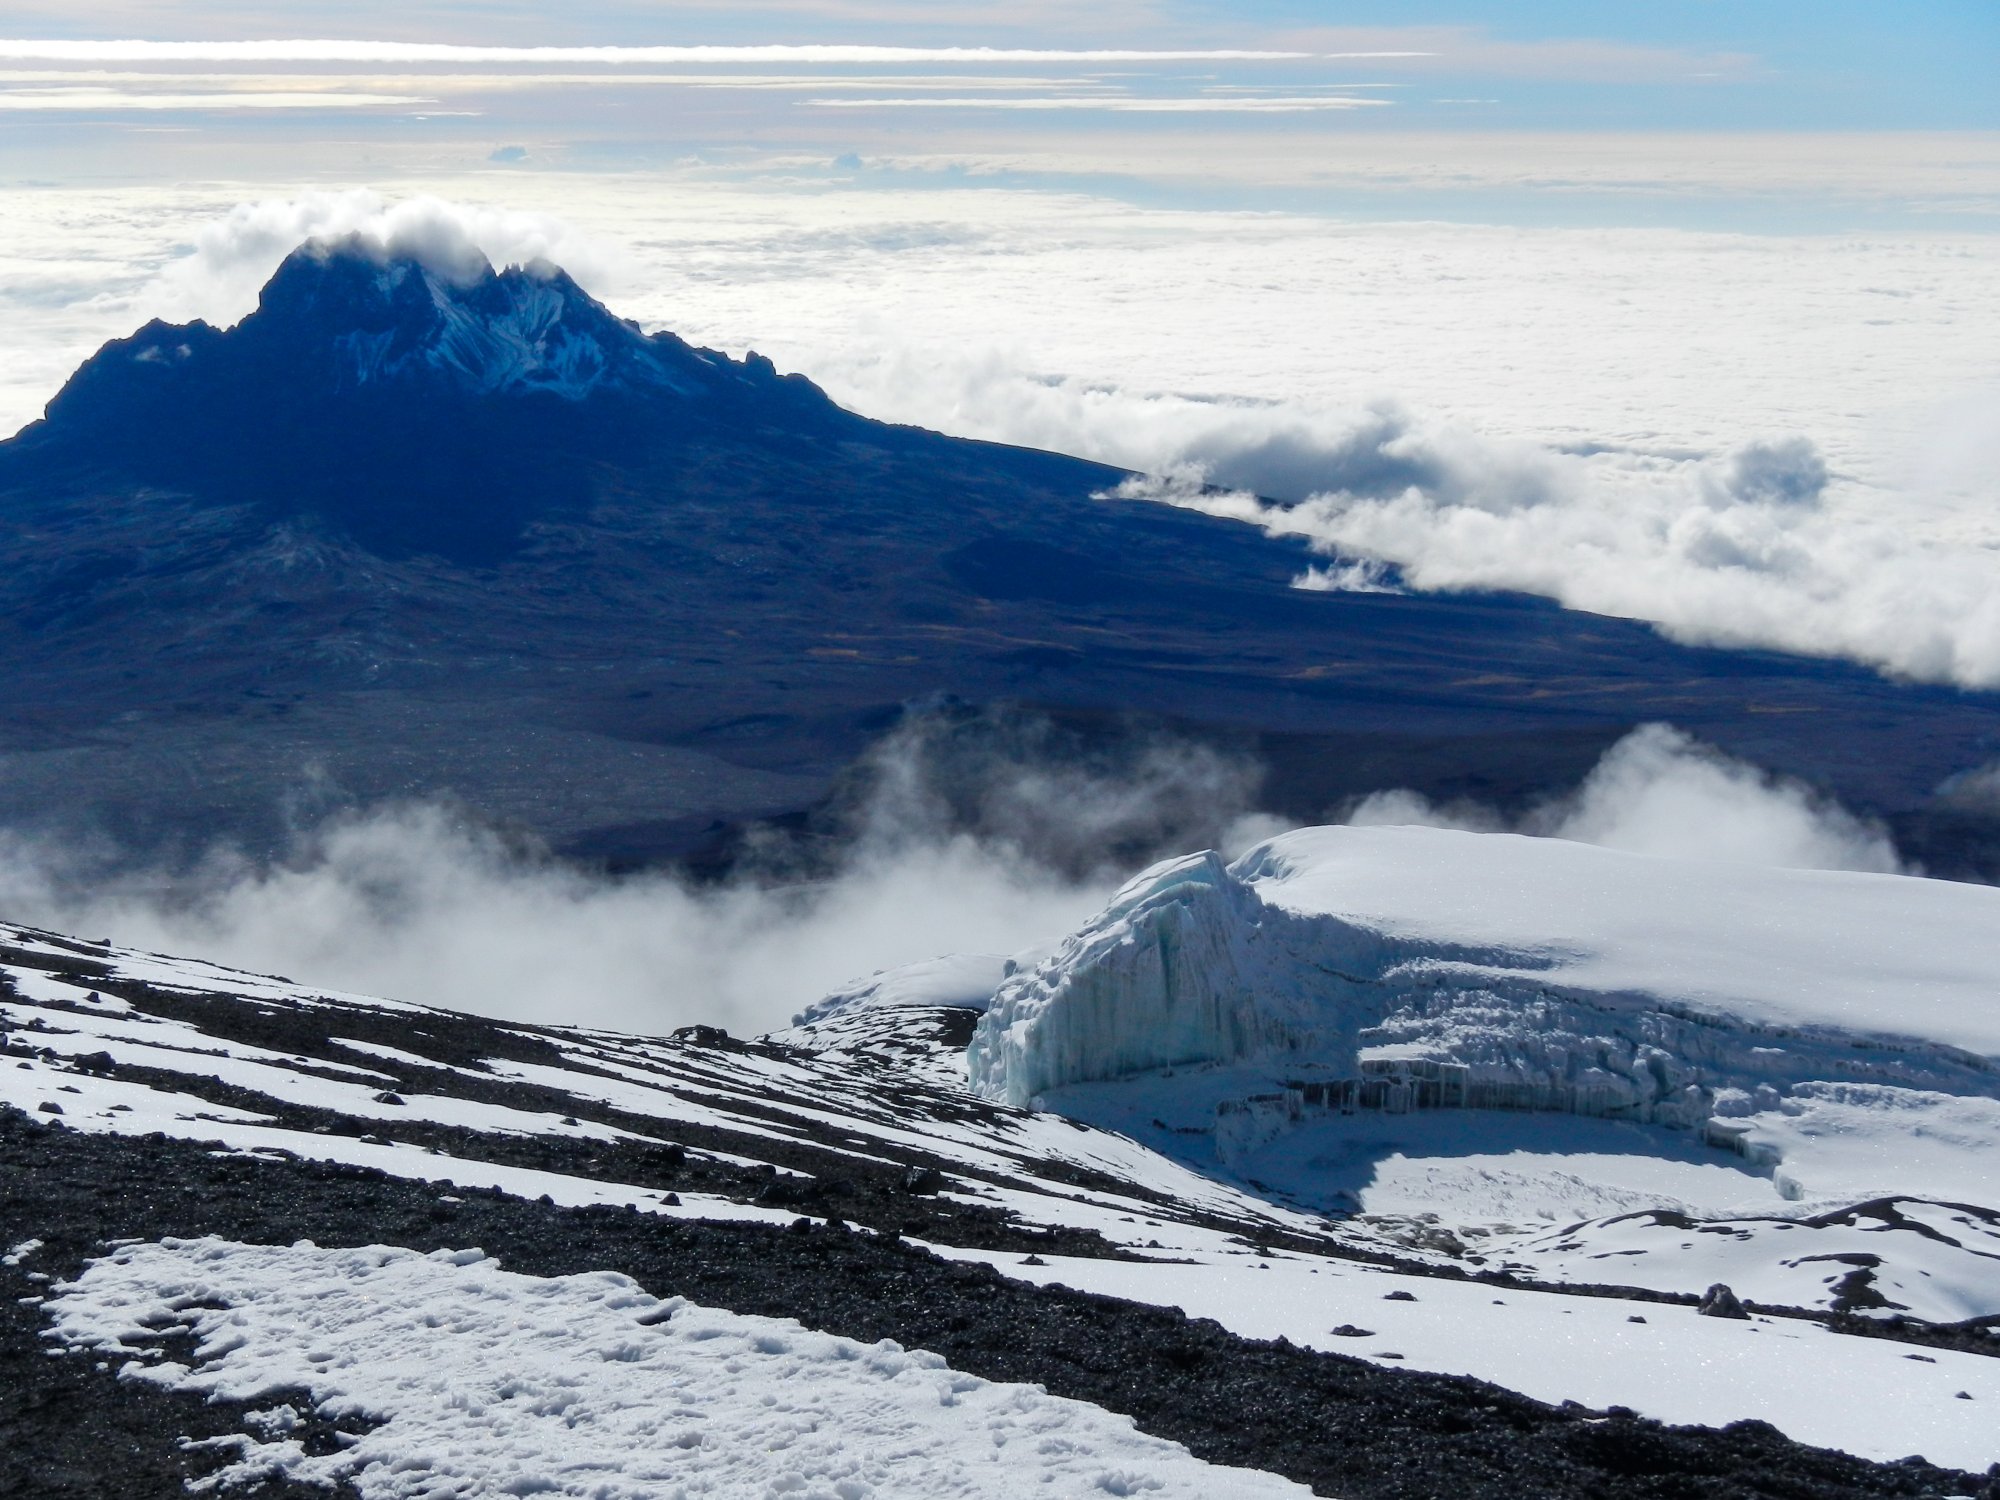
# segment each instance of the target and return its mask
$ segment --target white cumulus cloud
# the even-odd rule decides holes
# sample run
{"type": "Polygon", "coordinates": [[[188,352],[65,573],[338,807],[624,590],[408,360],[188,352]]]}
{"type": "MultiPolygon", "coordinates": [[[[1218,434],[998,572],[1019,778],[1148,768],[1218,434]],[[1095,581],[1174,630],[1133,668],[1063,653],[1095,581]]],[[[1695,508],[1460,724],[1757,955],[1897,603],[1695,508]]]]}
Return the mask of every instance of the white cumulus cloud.
{"type": "Polygon", "coordinates": [[[1885,830],[1793,778],[1777,776],[1724,754],[1669,725],[1649,723],[1612,746],[1577,789],[1514,820],[1472,802],[1440,806],[1406,789],[1380,792],[1360,800],[1345,820],[1356,825],[1420,825],[1483,832],[1511,831],[1584,842],[1640,854],[1735,864],[1899,874],[1904,868],[1885,830]]]}
{"type": "Polygon", "coordinates": [[[253,308],[259,290],[285,256],[309,239],[361,235],[393,255],[409,255],[444,273],[463,279],[484,262],[503,265],[545,260],[563,265],[581,278],[602,282],[613,277],[609,257],[599,243],[552,215],[462,206],[423,194],[390,201],[372,190],[355,189],[246,202],[198,227],[187,252],[170,262],[141,298],[150,310],[167,317],[200,317],[226,326],[253,308]]]}
{"type": "MultiPolygon", "coordinates": [[[[1798,435],[1752,440],[1719,457],[1635,461],[1624,455],[1580,455],[1483,440],[1459,426],[1378,412],[1347,432],[1323,432],[1316,461],[1328,485],[1299,504],[1258,506],[1243,495],[1212,497],[1181,486],[1127,489],[1247,519],[1346,559],[1392,566],[1404,586],[1417,590],[1519,590],[1551,597],[1574,609],[1646,620],[1681,642],[1847,658],[1900,677],[1980,688],[2000,687],[2000,539],[1918,530],[1907,509],[1859,484],[1833,485],[1818,446],[1798,435]]],[[[1256,485],[1262,453],[1238,447],[1213,459],[1216,477],[1256,485]]],[[[1197,441],[1182,459],[1207,460],[1197,441]]]]}

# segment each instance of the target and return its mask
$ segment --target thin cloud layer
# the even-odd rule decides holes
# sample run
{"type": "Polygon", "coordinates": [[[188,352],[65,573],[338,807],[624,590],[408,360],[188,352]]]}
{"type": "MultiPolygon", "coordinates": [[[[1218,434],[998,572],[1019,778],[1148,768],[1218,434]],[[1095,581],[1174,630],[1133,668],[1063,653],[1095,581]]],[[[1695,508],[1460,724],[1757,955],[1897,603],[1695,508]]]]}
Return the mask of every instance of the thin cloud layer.
{"type": "Polygon", "coordinates": [[[1118,113],[1304,113],[1347,110],[1390,105],[1393,101],[1381,98],[1350,96],[1244,95],[1171,98],[1161,97],[1086,95],[1049,95],[1024,97],[974,97],[918,96],[857,98],[831,97],[803,100],[810,107],[833,109],[976,109],[1030,111],[1098,111],[1118,113]]]}
{"type": "Polygon", "coordinates": [[[120,89],[86,86],[44,86],[0,91],[0,111],[69,111],[88,112],[125,111],[316,110],[414,106],[431,102],[423,96],[354,90],[342,91],[289,88],[274,90],[220,88],[191,93],[157,89],[120,89]]]}
{"type": "Polygon", "coordinates": [[[1735,81],[1757,76],[1765,67],[1754,55],[1739,51],[1717,52],[1600,37],[1503,37],[1484,27],[1456,25],[1419,25],[1391,27],[1317,27],[1286,32],[1283,40],[1317,50],[1398,47],[1410,50],[1390,54],[1350,51],[1351,56],[1388,55],[1410,59],[1418,71],[1447,76],[1495,79],[1637,84],[1735,81]]]}
{"type": "MultiPolygon", "coordinates": [[[[0,60],[87,63],[299,63],[609,65],[650,65],[710,63],[877,64],[976,63],[1134,63],[1298,60],[1315,54],[1293,50],[1219,49],[1092,49],[812,44],[636,46],[498,46],[359,39],[204,41],[45,39],[0,39],[0,60]]],[[[1416,52],[1331,53],[1336,57],[1411,57],[1416,52]]]]}

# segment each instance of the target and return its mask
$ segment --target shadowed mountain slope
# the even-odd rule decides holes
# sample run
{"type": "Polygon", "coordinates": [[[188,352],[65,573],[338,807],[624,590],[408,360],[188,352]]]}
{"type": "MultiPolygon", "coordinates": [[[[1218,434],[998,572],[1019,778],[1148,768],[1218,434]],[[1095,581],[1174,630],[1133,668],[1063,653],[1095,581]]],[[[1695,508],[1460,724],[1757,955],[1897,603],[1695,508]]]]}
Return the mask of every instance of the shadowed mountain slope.
{"type": "Polygon", "coordinates": [[[571,849],[645,858],[687,851],[720,824],[806,808],[907,703],[934,695],[1043,705],[1090,737],[1164,724],[1256,754],[1273,768],[1266,800],[1301,817],[1382,784],[1507,799],[1571,780],[1627,726],[1660,718],[1933,832],[1941,847],[1972,836],[1926,801],[1937,782],[2000,749],[2000,699],[1894,685],[1840,664],[1674,647],[1642,626],[1519,599],[1307,593],[1290,587],[1304,554],[1236,524],[1142,502],[1095,498],[1123,476],[1101,465],[868,421],[755,355],[740,362],[619,320],[552,266],[428,265],[349,240],[303,247],[279,268],[255,312],[231,329],[154,323],[96,354],[0,457],[0,690],[7,705],[0,817],[84,816],[123,835],[271,837],[303,786],[336,800],[447,793],[571,849]]]}

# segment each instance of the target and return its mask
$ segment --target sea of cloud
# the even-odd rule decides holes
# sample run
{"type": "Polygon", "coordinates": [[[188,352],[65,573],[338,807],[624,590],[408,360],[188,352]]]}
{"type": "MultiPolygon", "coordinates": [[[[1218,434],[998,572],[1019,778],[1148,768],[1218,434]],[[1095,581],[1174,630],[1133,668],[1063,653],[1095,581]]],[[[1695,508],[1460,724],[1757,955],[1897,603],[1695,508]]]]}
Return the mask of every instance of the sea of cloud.
{"type": "MultiPolygon", "coordinates": [[[[1573,609],[1649,620],[1673,639],[1697,645],[1763,648],[1854,660],[1899,677],[1986,689],[2000,687],[2000,594],[1991,587],[2000,546],[1987,515],[1921,530],[1908,506],[1835,480],[1820,446],[1804,436],[1749,441],[1723,454],[1646,464],[1484,439],[1466,430],[1382,406],[1304,457],[1282,449],[1268,468],[1261,453],[1227,454],[1116,487],[1119,496],[1162,500],[1258,523],[1273,535],[1301,537],[1341,561],[1305,573],[1304,587],[1379,590],[1389,578],[1415,591],[1516,590],[1550,596],[1573,609]],[[1270,504],[1246,490],[1219,492],[1200,483],[1211,476],[1256,486],[1258,473],[1316,472],[1323,485],[1295,504],[1270,504]]],[[[1998,451],[1964,476],[1973,492],[1993,473],[1998,451]]],[[[1966,443],[2000,448],[2000,439],[1964,433],[1966,443]]]]}
{"type": "Polygon", "coordinates": [[[17,356],[0,380],[0,425],[25,419],[91,345],[153,316],[233,321],[286,250],[310,234],[368,231],[405,247],[559,261],[624,314],[736,353],[754,345],[869,415],[1094,457],[1166,478],[1131,494],[1209,505],[1311,540],[1333,558],[1306,585],[1535,591],[1581,609],[1646,619],[1680,640],[1845,657],[1901,677],[2000,687],[2000,597],[1988,585],[2000,546],[2000,236],[1909,234],[1767,237],[1660,231],[1341,223],[1307,216],[1151,209],[1080,195],[973,185],[949,191],[882,184],[884,173],[810,176],[784,185],[688,171],[668,189],[599,176],[493,174],[448,184],[452,197],[353,190],[257,197],[224,187],[148,198],[76,190],[24,196],[0,257],[0,305],[12,314],[17,356]],[[1280,503],[1196,494],[1191,476],[1280,503]]]}

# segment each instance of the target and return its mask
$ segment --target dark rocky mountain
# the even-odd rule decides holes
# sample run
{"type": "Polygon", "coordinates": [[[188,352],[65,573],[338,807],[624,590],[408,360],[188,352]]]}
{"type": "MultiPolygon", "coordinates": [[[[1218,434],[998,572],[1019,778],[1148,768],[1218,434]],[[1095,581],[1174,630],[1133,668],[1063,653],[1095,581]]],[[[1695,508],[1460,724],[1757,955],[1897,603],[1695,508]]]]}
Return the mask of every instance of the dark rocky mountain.
{"type": "Polygon", "coordinates": [[[1514,801],[1571,781],[1634,722],[1666,718],[1759,762],[1801,774],[1895,824],[1939,868],[1980,867],[1994,830],[1930,796],[1944,777],[2000,753],[2000,698],[1900,686],[1843,665],[1674,647],[1643,626],[1514,598],[1307,593],[1288,587],[1304,556],[1245,527],[1158,505],[1096,498],[1123,476],[1097,464],[864,420],[754,354],[742,363],[620,321],[555,268],[435,268],[351,242],[305,246],[275,274],[255,312],[231,329],[153,324],[100,350],[0,456],[1,820],[83,819],[128,839],[272,838],[300,801],[445,793],[573,851],[637,860],[686,854],[726,826],[820,804],[843,769],[913,703],[953,694],[976,729],[984,704],[1035,705],[1079,754],[1171,730],[1253,756],[1268,768],[1265,802],[1301,818],[1380,785],[1514,801]]]}
{"type": "Polygon", "coordinates": [[[386,559],[425,554],[462,566],[493,565],[518,549],[535,521],[580,513],[592,500],[590,465],[631,462],[665,439],[704,430],[777,424],[796,434],[828,435],[846,417],[805,380],[780,378],[766,360],[740,364],[617,320],[561,271],[545,264],[459,279],[409,260],[378,260],[361,241],[313,245],[288,259],[264,290],[257,311],[232,330],[153,323],[107,347],[82,368],[20,442],[25,452],[76,455],[149,486],[194,492],[210,506],[243,506],[263,525],[310,519],[386,559]]]}

